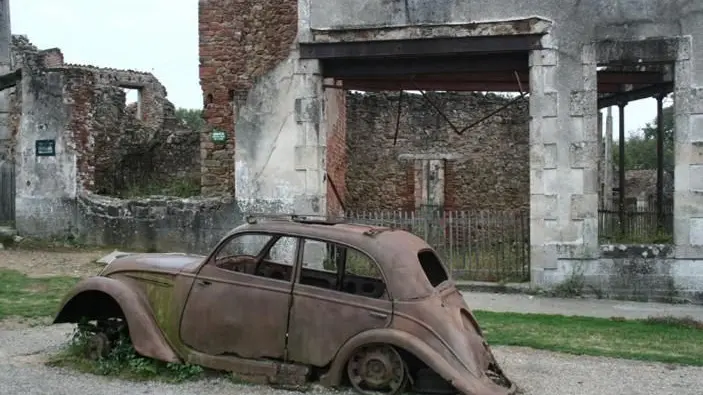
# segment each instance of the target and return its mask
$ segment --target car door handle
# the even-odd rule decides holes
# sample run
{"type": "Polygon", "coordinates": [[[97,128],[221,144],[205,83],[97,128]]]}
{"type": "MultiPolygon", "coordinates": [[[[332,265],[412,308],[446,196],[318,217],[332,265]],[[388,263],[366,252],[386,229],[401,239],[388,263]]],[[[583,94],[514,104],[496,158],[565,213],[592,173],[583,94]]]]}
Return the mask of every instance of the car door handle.
{"type": "Polygon", "coordinates": [[[386,319],[388,316],[388,314],[377,312],[369,312],[369,315],[375,318],[384,319],[386,319]]]}
{"type": "Polygon", "coordinates": [[[207,280],[198,280],[197,284],[201,286],[207,286],[211,285],[211,282],[207,280]]]}

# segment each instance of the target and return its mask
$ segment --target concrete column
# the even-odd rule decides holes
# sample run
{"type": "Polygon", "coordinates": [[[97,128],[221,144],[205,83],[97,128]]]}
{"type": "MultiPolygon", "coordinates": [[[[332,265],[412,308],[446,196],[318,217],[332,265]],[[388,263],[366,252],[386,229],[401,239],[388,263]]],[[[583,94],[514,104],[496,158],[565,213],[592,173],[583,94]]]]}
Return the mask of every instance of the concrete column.
{"type": "Polygon", "coordinates": [[[703,47],[698,51],[692,51],[690,39],[682,39],[679,50],[679,56],[675,66],[674,112],[675,116],[675,173],[674,210],[674,240],[676,247],[676,257],[684,259],[703,259],[703,92],[703,69],[697,70],[693,64],[703,62],[703,47]]]}
{"type": "MultiPolygon", "coordinates": [[[[0,0],[0,75],[6,74],[12,70],[11,57],[11,24],[9,0],[0,0]]],[[[0,92],[0,160],[7,157],[10,150],[10,146],[12,137],[9,125],[10,99],[9,90],[0,92]]]]}
{"type": "Polygon", "coordinates": [[[326,154],[326,122],[324,122],[322,79],[319,69],[319,62],[315,60],[299,60],[297,51],[293,50],[289,58],[259,80],[249,93],[246,101],[239,109],[235,130],[235,181],[236,199],[242,212],[273,213],[326,214],[325,158],[326,154]]]}
{"type": "Polygon", "coordinates": [[[597,75],[595,49],[588,47],[583,50],[583,57],[562,56],[553,48],[532,52],[530,58],[530,76],[531,84],[530,107],[531,118],[530,127],[531,213],[531,250],[532,284],[538,286],[548,286],[563,280],[568,273],[560,269],[559,260],[570,259],[596,259],[598,255],[597,214],[598,205],[597,166],[598,141],[597,134],[597,75]]]}

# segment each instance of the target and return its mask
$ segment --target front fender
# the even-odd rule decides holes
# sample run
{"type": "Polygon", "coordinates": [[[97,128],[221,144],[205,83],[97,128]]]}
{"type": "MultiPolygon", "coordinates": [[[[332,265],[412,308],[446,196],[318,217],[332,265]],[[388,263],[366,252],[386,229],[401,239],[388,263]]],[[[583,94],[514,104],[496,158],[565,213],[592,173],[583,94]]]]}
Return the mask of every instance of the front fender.
{"type": "Polygon", "coordinates": [[[413,354],[463,394],[472,395],[505,395],[512,394],[516,391],[515,387],[508,389],[498,386],[486,377],[477,377],[466,371],[459,371],[438,352],[414,335],[395,329],[373,329],[357,335],[348,341],[340,348],[327,373],[320,378],[321,384],[328,386],[340,386],[348,360],[351,358],[353,352],[360,347],[369,344],[386,344],[391,345],[413,354]]]}
{"type": "MultiPolygon", "coordinates": [[[[136,351],[141,355],[169,362],[180,362],[180,359],[168,343],[160,330],[150,307],[139,291],[120,281],[107,277],[96,276],[81,281],[64,297],[53,323],[74,323],[79,321],[81,317],[86,316],[87,306],[93,306],[101,300],[95,297],[101,295],[106,295],[116,302],[126,319],[131,340],[136,351]]],[[[106,306],[96,306],[99,309],[106,306]]]]}

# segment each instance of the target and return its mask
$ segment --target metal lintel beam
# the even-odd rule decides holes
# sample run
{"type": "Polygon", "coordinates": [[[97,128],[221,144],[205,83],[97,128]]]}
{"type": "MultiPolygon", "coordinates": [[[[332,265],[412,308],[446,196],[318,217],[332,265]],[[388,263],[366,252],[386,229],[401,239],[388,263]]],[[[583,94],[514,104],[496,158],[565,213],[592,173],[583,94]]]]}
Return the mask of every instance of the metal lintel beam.
{"type": "Polygon", "coordinates": [[[617,105],[621,102],[629,102],[653,97],[665,92],[667,93],[673,91],[673,83],[666,83],[662,84],[651,85],[647,87],[628,91],[601,98],[598,101],[598,108],[603,108],[617,105]]]}
{"type": "Polygon", "coordinates": [[[21,80],[22,74],[21,68],[14,71],[0,76],[0,91],[3,91],[9,88],[16,86],[19,80],[21,80]]]}
{"type": "Polygon", "coordinates": [[[524,52],[541,49],[540,39],[542,35],[505,35],[501,36],[480,36],[453,38],[441,38],[402,40],[390,40],[328,43],[300,43],[300,58],[305,59],[341,59],[381,57],[418,56],[430,56],[468,54],[488,54],[524,52]]]}
{"type": "Polygon", "coordinates": [[[339,79],[352,78],[367,78],[371,76],[378,77],[397,78],[403,76],[409,78],[416,75],[425,74],[462,73],[497,71],[525,71],[529,67],[527,54],[515,54],[508,56],[468,57],[409,58],[403,59],[399,58],[393,59],[369,59],[365,60],[361,59],[348,60],[344,61],[338,60],[322,61],[322,71],[324,77],[331,77],[339,79]]]}
{"type": "MultiPolygon", "coordinates": [[[[520,92],[520,85],[529,93],[529,83],[527,80],[519,81],[513,80],[512,82],[504,81],[496,81],[489,78],[485,80],[478,78],[481,75],[477,74],[469,79],[463,79],[458,74],[451,80],[443,78],[439,79],[431,78],[427,78],[423,76],[413,79],[371,79],[361,78],[343,79],[343,88],[350,90],[373,91],[381,91],[414,90],[416,86],[423,90],[432,91],[438,90],[457,91],[489,91],[512,92],[520,92]]],[[[600,93],[616,93],[622,91],[622,86],[614,84],[599,84],[598,89],[600,93]]],[[[646,87],[647,85],[636,85],[635,89],[646,87]]]]}
{"type": "Polygon", "coordinates": [[[599,71],[597,75],[598,81],[600,83],[615,84],[621,85],[628,84],[653,84],[664,83],[666,82],[662,74],[658,72],[631,72],[609,71],[599,71]]]}
{"type": "Polygon", "coordinates": [[[457,81],[417,80],[413,81],[409,80],[401,81],[374,81],[344,80],[343,87],[349,90],[372,91],[424,90],[427,91],[487,91],[510,92],[520,92],[518,83],[496,82],[462,81],[457,81]]]}

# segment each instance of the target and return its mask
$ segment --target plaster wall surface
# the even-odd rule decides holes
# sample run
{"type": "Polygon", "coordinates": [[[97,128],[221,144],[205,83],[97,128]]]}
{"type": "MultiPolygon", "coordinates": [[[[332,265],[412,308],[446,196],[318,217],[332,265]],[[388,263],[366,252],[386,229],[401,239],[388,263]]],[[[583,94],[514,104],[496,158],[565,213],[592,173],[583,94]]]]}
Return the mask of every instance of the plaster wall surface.
{"type": "Polygon", "coordinates": [[[293,52],[290,58],[259,79],[249,93],[245,103],[238,109],[235,126],[235,179],[236,199],[242,212],[291,212],[313,214],[322,214],[326,212],[326,189],[324,182],[326,136],[320,125],[322,117],[322,96],[321,77],[312,73],[298,72],[306,63],[297,59],[297,53],[293,52]]]}
{"type": "Polygon", "coordinates": [[[23,92],[22,113],[16,144],[16,222],[17,230],[24,234],[47,236],[67,234],[76,226],[73,200],[77,193],[77,156],[71,133],[65,129],[70,121],[71,113],[64,101],[63,89],[67,82],[63,73],[56,71],[37,75],[27,72],[23,76],[21,90],[23,92]],[[55,140],[56,155],[43,157],[35,155],[35,141],[41,139],[55,140]]]}

